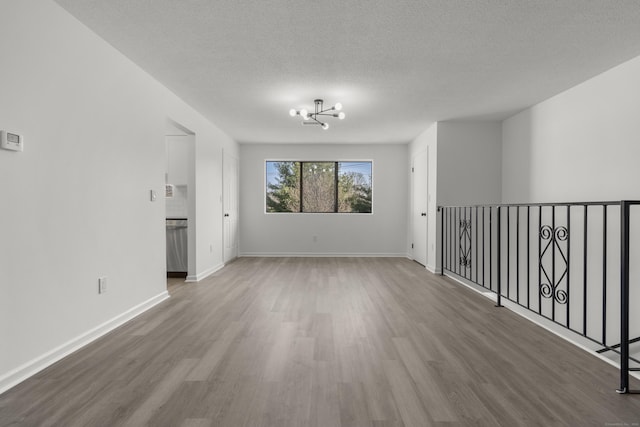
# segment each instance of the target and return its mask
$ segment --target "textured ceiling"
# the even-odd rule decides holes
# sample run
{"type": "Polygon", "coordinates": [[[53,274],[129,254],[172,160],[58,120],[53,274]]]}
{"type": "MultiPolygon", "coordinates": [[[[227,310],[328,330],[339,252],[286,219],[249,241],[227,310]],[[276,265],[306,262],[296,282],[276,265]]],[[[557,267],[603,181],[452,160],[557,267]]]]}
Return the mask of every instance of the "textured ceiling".
{"type": "Polygon", "coordinates": [[[292,0],[56,0],[65,9],[200,112],[239,142],[408,142],[435,121],[501,119],[541,101],[640,54],[640,0],[465,0],[326,0],[322,1],[292,0]],[[342,102],[347,117],[343,122],[332,118],[327,132],[312,126],[300,126],[300,119],[288,117],[288,109],[305,107],[312,110],[314,98],[324,98],[326,103],[342,102]]]}

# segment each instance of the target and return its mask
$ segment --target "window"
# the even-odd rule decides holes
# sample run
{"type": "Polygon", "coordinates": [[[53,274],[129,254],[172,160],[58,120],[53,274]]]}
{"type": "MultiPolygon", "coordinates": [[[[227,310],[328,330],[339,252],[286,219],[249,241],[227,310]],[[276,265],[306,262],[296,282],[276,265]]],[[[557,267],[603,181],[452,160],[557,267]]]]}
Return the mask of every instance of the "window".
{"type": "Polygon", "coordinates": [[[372,161],[319,162],[307,161],[266,161],[266,213],[289,212],[318,213],[372,213],[372,161]]]}

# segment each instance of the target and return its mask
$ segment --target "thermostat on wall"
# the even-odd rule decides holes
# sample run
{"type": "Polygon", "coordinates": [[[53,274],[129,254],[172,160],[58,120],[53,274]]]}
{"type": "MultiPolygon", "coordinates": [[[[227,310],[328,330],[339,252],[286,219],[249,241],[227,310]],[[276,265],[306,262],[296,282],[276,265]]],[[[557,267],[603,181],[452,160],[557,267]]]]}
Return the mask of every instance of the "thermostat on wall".
{"type": "Polygon", "coordinates": [[[20,135],[6,131],[0,131],[0,147],[7,150],[18,151],[23,152],[23,145],[24,139],[22,135],[20,135]]]}

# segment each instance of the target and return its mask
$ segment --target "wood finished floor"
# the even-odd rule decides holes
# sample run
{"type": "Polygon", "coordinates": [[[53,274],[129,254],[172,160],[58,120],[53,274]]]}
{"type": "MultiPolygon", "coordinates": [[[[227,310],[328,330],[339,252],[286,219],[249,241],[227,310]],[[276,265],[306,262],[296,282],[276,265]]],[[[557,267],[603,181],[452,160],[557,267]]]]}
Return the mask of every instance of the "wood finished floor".
{"type": "Polygon", "coordinates": [[[473,425],[488,426],[611,426],[640,424],[640,395],[616,395],[618,370],[471,291],[444,278],[432,275],[414,262],[404,259],[354,258],[241,258],[202,282],[173,288],[172,298],[0,396],[0,426],[219,426],[408,427],[473,425]]]}

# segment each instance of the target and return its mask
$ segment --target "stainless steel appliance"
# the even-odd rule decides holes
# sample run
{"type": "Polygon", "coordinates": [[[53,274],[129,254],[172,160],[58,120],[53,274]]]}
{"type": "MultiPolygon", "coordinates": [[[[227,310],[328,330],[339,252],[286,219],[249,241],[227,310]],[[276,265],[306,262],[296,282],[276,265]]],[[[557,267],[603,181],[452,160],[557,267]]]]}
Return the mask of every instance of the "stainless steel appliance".
{"type": "Polygon", "coordinates": [[[186,218],[179,218],[177,219],[166,219],[166,247],[167,273],[182,273],[186,274],[188,270],[188,222],[186,218]]]}

